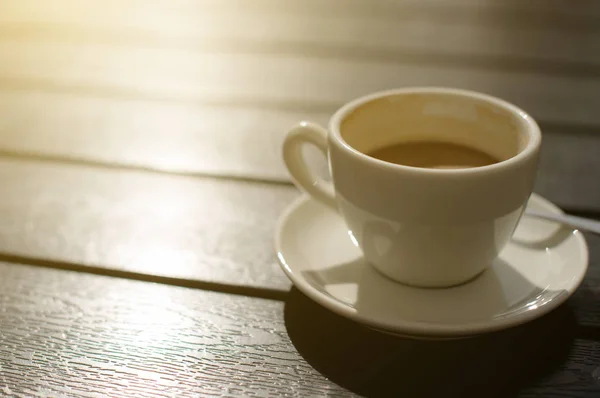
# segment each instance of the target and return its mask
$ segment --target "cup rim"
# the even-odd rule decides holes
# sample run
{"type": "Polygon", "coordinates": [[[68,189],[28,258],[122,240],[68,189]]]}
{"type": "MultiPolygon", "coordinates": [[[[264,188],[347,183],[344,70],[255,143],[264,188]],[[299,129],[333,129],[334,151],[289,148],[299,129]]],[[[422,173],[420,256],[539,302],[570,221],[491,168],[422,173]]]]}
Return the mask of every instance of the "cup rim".
{"type": "Polygon", "coordinates": [[[348,153],[357,160],[372,166],[399,171],[408,171],[418,173],[434,175],[446,175],[471,174],[497,170],[517,163],[535,154],[541,143],[541,131],[535,120],[526,112],[512,103],[490,95],[475,91],[462,89],[441,87],[409,87],[379,91],[357,98],[345,104],[334,113],[329,122],[329,133],[333,143],[348,153]],[[444,94],[473,98],[487,103],[493,106],[501,108],[517,117],[524,122],[526,134],[530,137],[526,147],[514,156],[508,159],[489,165],[471,168],[443,169],[423,168],[398,164],[385,161],[372,157],[355,149],[345,141],[341,134],[340,125],[347,115],[361,106],[378,99],[399,95],[415,93],[444,94]]]}

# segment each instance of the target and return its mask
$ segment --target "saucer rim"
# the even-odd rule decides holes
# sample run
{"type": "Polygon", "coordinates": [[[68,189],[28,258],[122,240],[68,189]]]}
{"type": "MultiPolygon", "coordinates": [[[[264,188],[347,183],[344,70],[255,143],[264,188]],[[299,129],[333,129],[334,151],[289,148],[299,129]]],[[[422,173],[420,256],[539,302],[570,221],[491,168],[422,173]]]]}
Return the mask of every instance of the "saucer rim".
{"type": "MultiPolygon", "coordinates": [[[[275,251],[280,266],[293,285],[314,301],[337,314],[369,327],[400,335],[438,337],[449,337],[464,338],[472,336],[506,329],[526,323],[542,316],[557,308],[573,295],[584,279],[589,265],[589,252],[587,243],[584,236],[579,230],[565,227],[573,232],[582,260],[581,273],[572,279],[564,294],[560,294],[543,305],[529,311],[504,318],[485,321],[451,325],[447,324],[410,321],[399,319],[393,322],[377,319],[353,312],[350,306],[324,294],[314,287],[303,278],[296,275],[287,263],[281,245],[282,231],[292,214],[308,202],[314,202],[320,205],[316,200],[306,194],[302,194],[289,205],[280,216],[275,226],[275,251]]],[[[529,200],[538,202],[552,213],[564,214],[560,208],[540,195],[532,193],[529,200]]]]}

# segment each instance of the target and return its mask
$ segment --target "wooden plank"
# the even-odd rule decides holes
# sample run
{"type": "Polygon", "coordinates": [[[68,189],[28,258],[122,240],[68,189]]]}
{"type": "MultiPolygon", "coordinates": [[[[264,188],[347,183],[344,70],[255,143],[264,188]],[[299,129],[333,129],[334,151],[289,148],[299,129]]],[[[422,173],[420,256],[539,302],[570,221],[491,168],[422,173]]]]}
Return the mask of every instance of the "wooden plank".
{"type": "Polygon", "coordinates": [[[7,396],[129,397],[134,396],[173,397],[191,397],[211,395],[242,396],[274,396],[289,392],[299,396],[349,396],[349,392],[329,381],[304,361],[289,340],[283,320],[283,304],[279,302],[119,279],[51,270],[42,270],[25,266],[0,264],[0,295],[0,394],[7,396]]]}
{"type": "MultiPolygon", "coordinates": [[[[232,108],[198,106],[176,103],[132,101],[23,92],[0,92],[0,152],[77,160],[194,174],[225,175],[247,178],[258,178],[279,181],[290,181],[281,158],[281,147],[285,133],[294,123],[306,119],[325,125],[330,113],[303,111],[281,111],[272,109],[232,108]]],[[[597,182],[596,170],[600,169],[600,134],[566,126],[542,125],[544,140],[536,191],[565,208],[587,210],[600,210],[600,189],[595,189],[597,182]]],[[[308,151],[307,155],[321,175],[327,176],[326,162],[317,151],[308,151]]]]}
{"type": "Polygon", "coordinates": [[[320,56],[325,55],[354,59],[361,56],[376,60],[406,62],[454,63],[474,67],[537,71],[541,73],[580,74],[598,74],[597,68],[600,61],[600,32],[573,31],[554,29],[552,23],[545,29],[516,29],[508,23],[495,25],[458,23],[440,17],[434,12],[399,21],[370,15],[353,16],[335,13],[308,14],[286,13],[275,15],[267,10],[250,9],[246,12],[221,12],[213,10],[197,10],[190,12],[180,8],[173,8],[174,15],[148,19],[124,15],[101,18],[90,9],[54,14],[29,14],[30,8],[22,13],[6,13],[0,16],[0,39],[7,40],[84,43],[102,43],[121,46],[142,47],[185,48],[196,51],[259,51],[298,52],[320,56]]]}
{"type": "Polygon", "coordinates": [[[0,42],[0,89],[51,91],[60,91],[83,95],[174,101],[187,101],[232,106],[265,106],[279,108],[329,110],[353,98],[373,91],[405,86],[424,85],[460,87],[490,93],[508,100],[526,109],[537,119],[561,123],[600,124],[600,117],[595,110],[600,104],[600,80],[588,78],[577,79],[537,74],[470,69],[456,66],[413,65],[359,60],[352,62],[327,57],[313,58],[297,54],[251,54],[229,53],[216,54],[196,53],[179,49],[125,48],[96,45],[83,46],[70,44],[6,42],[0,42]]]}
{"type": "Polygon", "coordinates": [[[196,396],[200,395],[275,396],[405,396],[509,396],[593,397],[600,392],[600,386],[592,376],[600,363],[600,344],[596,341],[577,338],[566,307],[539,320],[511,330],[473,339],[439,342],[406,340],[367,329],[329,312],[293,289],[285,303],[111,278],[15,265],[0,264],[0,334],[3,343],[0,349],[0,391],[7,395],[46,396],[196,396]]]}
{"type": "Polygon", "coordinates": [[[86,159],[91,161],[131,165],[178,172],[204,173],[222,175],[246,176],[288,181],[281,158],[281,144],[286,131],[304,117],[322,123],[326,122],[328,115],[297,112],[284,112],[268,109],[205,107],[174,103],[160,103],[133,101],[118,101],[104,98],[86,98],[38,93],[14,93],[0,92],[0,148],[8,151],[66,158],[86,159]]]}
{"type": "Polygon", "coordinates": [[[579,1],[576,7],[561,0],[548,1],[538,0],[525,3],[517,0],[506,1],[499,3],[493,0],[470,0],[449,2],[442,0],[430,0],[426,1],[410,0],[391,1],[387,0],[370,1],[360,0],[312,0],[280,2],[276,0],[257,0],[250,5],[242,0],[215,1],[211,0],[154,0],[150,1],[130,0],[108,0],[100,2],[96,0],[81,0],[75,5],[68,0],[56,0],[51,3],[40,0],[3,1],[0,15],[6,15],[13,19],[19,17],[70,20],[77,18],[84,22],[103,20],[160,20],[203,12],[252,12],[253,10],[278,14],[290,13],[315,15],[320,13],[348,15],[375,15],[379,17],[404,20],[422,15],[433,15],[442,20],[474,24],[507,24],[520,28],[553,28],[574,29],[578,27],[593,28],[593,24],[600,15],[600,7],[592,1],[579,1]]]}
{"type": "Polygon", "coordinates": [[[582,284],[571,300],[571,306],[574,312],[578,324],[586,328],[589,334],[595,337],[595,339],[600,340],[600,236],[592,234],[585,234],[586,239],[590,253],[589,265],[587,274],[582,284]]]}
{"type": "Polygon", "coordinates": [[[543,144],[535,190],[561,206],[574,210],[600,211],[600,188],[598,188],[598,179],[597,172],[600,168],[600,135],[592,133],[575,133],[565,130],[561,132],[548,128],[543,135],[543,144]]]}
{"type": "Polygon", "coordinates": [[[46,163],[31,163],[0,159],[0,178],[3,182],[3,193],[0,199],[0,252],[5,255],[70,263],[236,286],[251,286],[286,290],[290,284],[276,261],[273,245],[275,222],[283,210],[298,194],[290,185],[273,185],[221,180],[159,176],[141,172],[124,172],[46,163]]]}

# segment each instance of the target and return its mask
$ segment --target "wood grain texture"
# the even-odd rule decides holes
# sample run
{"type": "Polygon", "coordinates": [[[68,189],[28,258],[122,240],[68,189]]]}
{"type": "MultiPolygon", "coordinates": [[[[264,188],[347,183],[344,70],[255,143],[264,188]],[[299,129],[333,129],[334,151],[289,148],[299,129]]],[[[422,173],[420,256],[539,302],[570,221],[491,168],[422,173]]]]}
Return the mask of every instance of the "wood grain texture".
{"type": "Polygon", "coordinates": [[[10,396],[60,397],[183,396],[214,395],[241,396],[396,396],[400,393],[413,397],[431,396],[443,392],[448,396],[475,396],[485,391],[487,396],[595,397],[600,389],[592,376],[600,363],[600,347],[597,341],[578,339],[568,305],[526,326],[474,339],[440,342],[407,340],[375,332],[329,312],[295,290],[291,291],[286,303],[52,270],[42,270],[28,266],[0,264],[0,370],[0,392],[10,396]]]}
{"type": "Polygon", "coordinates": [[[3,182],[3,193],[0,199],[0,252],[26,257],[41,258],[160,275],[235,285],[257,286],[275,289],[287,289],[290,283],[280,270],[276,260],[273,245],[275,223],[283,209],[298,195],[292,186],[276,186],[230,181],[159,176],[139,172],[125,172],[39,163],[0,160],[0,178],[3,182]]]}
{"type": "Polygon", "coordinates": [[[593,397],[600,395],[600,262],[600,239],[589,235],[590,268],[582,286],[566,305],[540,320],[512,330],[466,341],[431,343],[394,338],[364,328],[328,312],[294,290],[277,265],[272,246],[274,224],[283,210],[299,193],[288,184],[255,183],[207,178],[188,178],[132,171],[127,167],[289,182],[278,153],[285,129],[303,117],[322,123],[343,101],[374,90],[407,85],[449,85],[489,92],[522,106],[552,130],[545,140],[537,191],[564,207],[597,211],[600,198],[594,171],[598,169],[600,84],[599,62],[600,6],[584,1],[577,8],[561,0],[520,2],[418,0],[390,1],[329,0],[281,1],[136,0],[78,1],[11,0],[0,3],[0,156],[0,178],[4,183],[0,202],[0,256],[52,266],[71,264],[89,272],[120,270],[196,280],[205,288],[236,292],[236,296],[20,265],[0,265],[0,396],[243,396],[462,395],[484,391],[512,396],[593,397]],[[260,289],[278,291],[286,304],[242,296],[260,289]]]}
{"type": "Polygon", "coordinates": [[[347,396],[351,394],[323,377],[302,359],[289,340],[283,320],[283,304],[278,302],[73,273],[0,264],[0,396],[38,397],[190,397],[214,395],[227,396],[347,396]]]}

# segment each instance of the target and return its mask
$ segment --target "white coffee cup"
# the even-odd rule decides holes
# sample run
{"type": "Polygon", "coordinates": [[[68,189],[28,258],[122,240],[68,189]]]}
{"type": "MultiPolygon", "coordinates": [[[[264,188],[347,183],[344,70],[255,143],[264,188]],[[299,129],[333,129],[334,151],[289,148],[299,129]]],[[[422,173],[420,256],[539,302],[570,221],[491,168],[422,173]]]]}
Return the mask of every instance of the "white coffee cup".
{"type": "Polygon", "coordinates": [[[367,261],[382,273],[399,282],[422,287],[447,287],[465,282],[475,277],[491,265],[512,236],[532,191],[541,143],[541,132],[531,116],[508,102],[483,94],[464,90],[441,88],[405,88],[375,93],[352,101],[336,111],[329,123],[329,132],[314,124],[302,122],[289,131],[283,146],[283,158],[296,185],[317,200],[339,211],[345,220],[351,237],[361,249],[367,261]],[[441,169],[410,167],[380,160],[365,154],[383,147],[408,141],[433,141],[455,143],[478,149],[498,159],[498,163],[475,168],[441,169]],[[302,155],[302,146],[307,143],[312,144],[328,155],[333,184],[318,177],[310,171],[302,155]]]}

